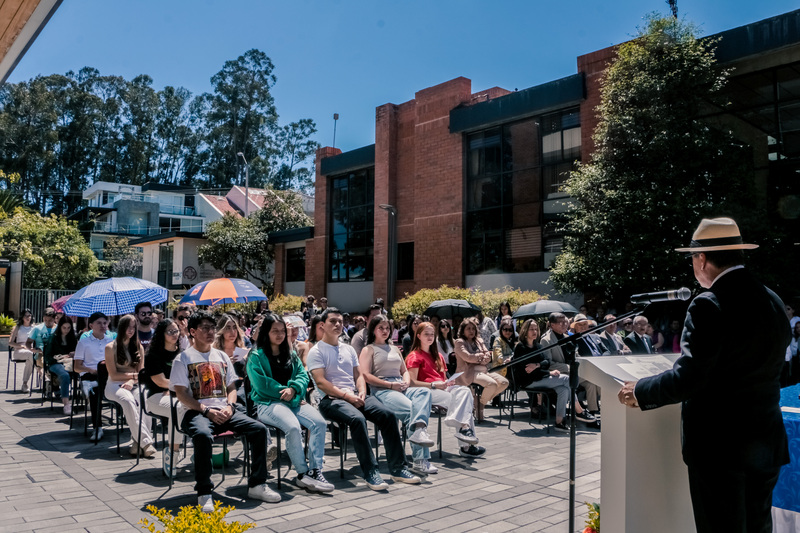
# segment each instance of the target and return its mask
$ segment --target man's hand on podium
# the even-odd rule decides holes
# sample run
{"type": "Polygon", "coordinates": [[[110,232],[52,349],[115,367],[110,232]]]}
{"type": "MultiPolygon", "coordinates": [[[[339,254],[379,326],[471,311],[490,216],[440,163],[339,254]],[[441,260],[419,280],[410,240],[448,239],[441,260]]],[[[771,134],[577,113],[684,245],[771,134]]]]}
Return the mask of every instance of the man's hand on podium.
{"type": "Polygon", "coordinates": [[[626,381],[623,386],[618,393],[618,398],[621,404],[628,406],[632,408],[639,408],[638,402],[635,396],[634,392],[636,381],[626,381]]]}

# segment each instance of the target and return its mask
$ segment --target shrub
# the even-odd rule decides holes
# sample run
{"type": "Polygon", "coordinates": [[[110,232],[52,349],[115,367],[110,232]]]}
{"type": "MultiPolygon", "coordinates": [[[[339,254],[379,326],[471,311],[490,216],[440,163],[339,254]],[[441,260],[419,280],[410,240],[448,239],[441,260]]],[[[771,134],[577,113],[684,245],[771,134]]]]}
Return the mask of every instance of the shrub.
{"type": "Polygon", "coordinates": [[[158,522],[152,522],[145,517],[138,522],[142,528],[152,533],[158,532],[167,533],[240,533],[255,527],[256,523],[225,522],[224,517],[235,507],[231,506],[222,507],[221,502],[215,500],[213,513],[204,513],[199,505],[181,507],[177,516],[173,517],[171,511],[148,504],[147,509],[158,522]],[[162,530],[155,530],[158,523],[166,527],[162,530]]]}
{"type": "Polygon", "coordinates": [[[0,315],[0,335],[5,335],[10,334],[11,331],[16,324],[16,321],[12,318],[5,315],[0,315]]]}
{"type": "Polygon", "coordinates": [[[470,288],[451,287],[447,285],[443,285],[437,289],[422,289],[413,294],[406,293],[404,298],[397,300],[391,310],[392,316],[396,318],[402,318],[411,313],[422,314],[427,307],[435,300],[450,299],[461,299],[466,300],[480,307],[486,316],[493,317],[497,316],[500,303],[507,300],[510,304],[512,312],[522,305],[546,298],[535,291],[524,291],[507,286],[500,289],[482,290],[478,287],[470,288]]]}
{"type": "Polygon", "coordinates": [[[269,306],[271,310],[281,316],[285,313],[299,311],[301,305],[305,300],[302,296],[298,296],[277,294],[270,299],[269,306]]]}

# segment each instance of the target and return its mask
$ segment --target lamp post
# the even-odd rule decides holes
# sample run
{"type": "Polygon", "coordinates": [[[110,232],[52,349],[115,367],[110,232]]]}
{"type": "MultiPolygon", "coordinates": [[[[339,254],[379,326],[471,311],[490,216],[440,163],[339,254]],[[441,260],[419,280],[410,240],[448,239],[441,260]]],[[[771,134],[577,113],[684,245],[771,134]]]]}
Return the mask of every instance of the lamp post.
{"type": "Polygon", "coordinates": [[[396,234],[397,220],[397,210],[394,206],[387,204],[380,204],[378,207],[388,212],[390,218],[389,225],[388,263],[387,299],[387,307],[391,308],[394,302],[396,274],[396,258],[397,238],[396,234]]]}
{"type": "Polygon", "coordinates": [[[245,217],[247,217],[249,212],[249,165],[243,153],[238,151],[237,156],[241,157],[245,164],[245,197],[246,195],[245,202],[245,217]]]}

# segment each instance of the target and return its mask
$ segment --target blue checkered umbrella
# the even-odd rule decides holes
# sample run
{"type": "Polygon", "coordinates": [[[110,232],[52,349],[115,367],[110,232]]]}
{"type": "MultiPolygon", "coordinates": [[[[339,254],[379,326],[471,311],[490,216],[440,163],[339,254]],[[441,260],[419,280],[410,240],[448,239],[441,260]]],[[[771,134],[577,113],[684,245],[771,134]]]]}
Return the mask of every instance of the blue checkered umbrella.
{"type": "Polygon", "coordinates": [[[81,289],[69,298],[63,307],[64,313],[71,316],[87,317],[96,312],[101,312],[110,316],[122,315],[133,312],[136,305],[141,302],[149,302],[154,305],[166,301],[168,294],[167,289],[148,281],[132,277],[113,278],[97,281],[81,289]]]}

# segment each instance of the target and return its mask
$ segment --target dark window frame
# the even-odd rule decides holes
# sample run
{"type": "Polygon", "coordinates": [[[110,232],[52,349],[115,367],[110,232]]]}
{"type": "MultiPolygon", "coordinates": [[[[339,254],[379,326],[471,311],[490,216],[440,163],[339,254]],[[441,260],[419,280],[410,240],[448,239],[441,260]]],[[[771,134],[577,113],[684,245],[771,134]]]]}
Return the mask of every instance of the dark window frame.
{"type": "Polygon", "coordinates": [[[331,282],[374,281],[374,168],[370,167],[328,177],[328,186],[329,224],[327,281],[331,282]],[[362,275],[352,275],[360,269],[362,275]]]}

